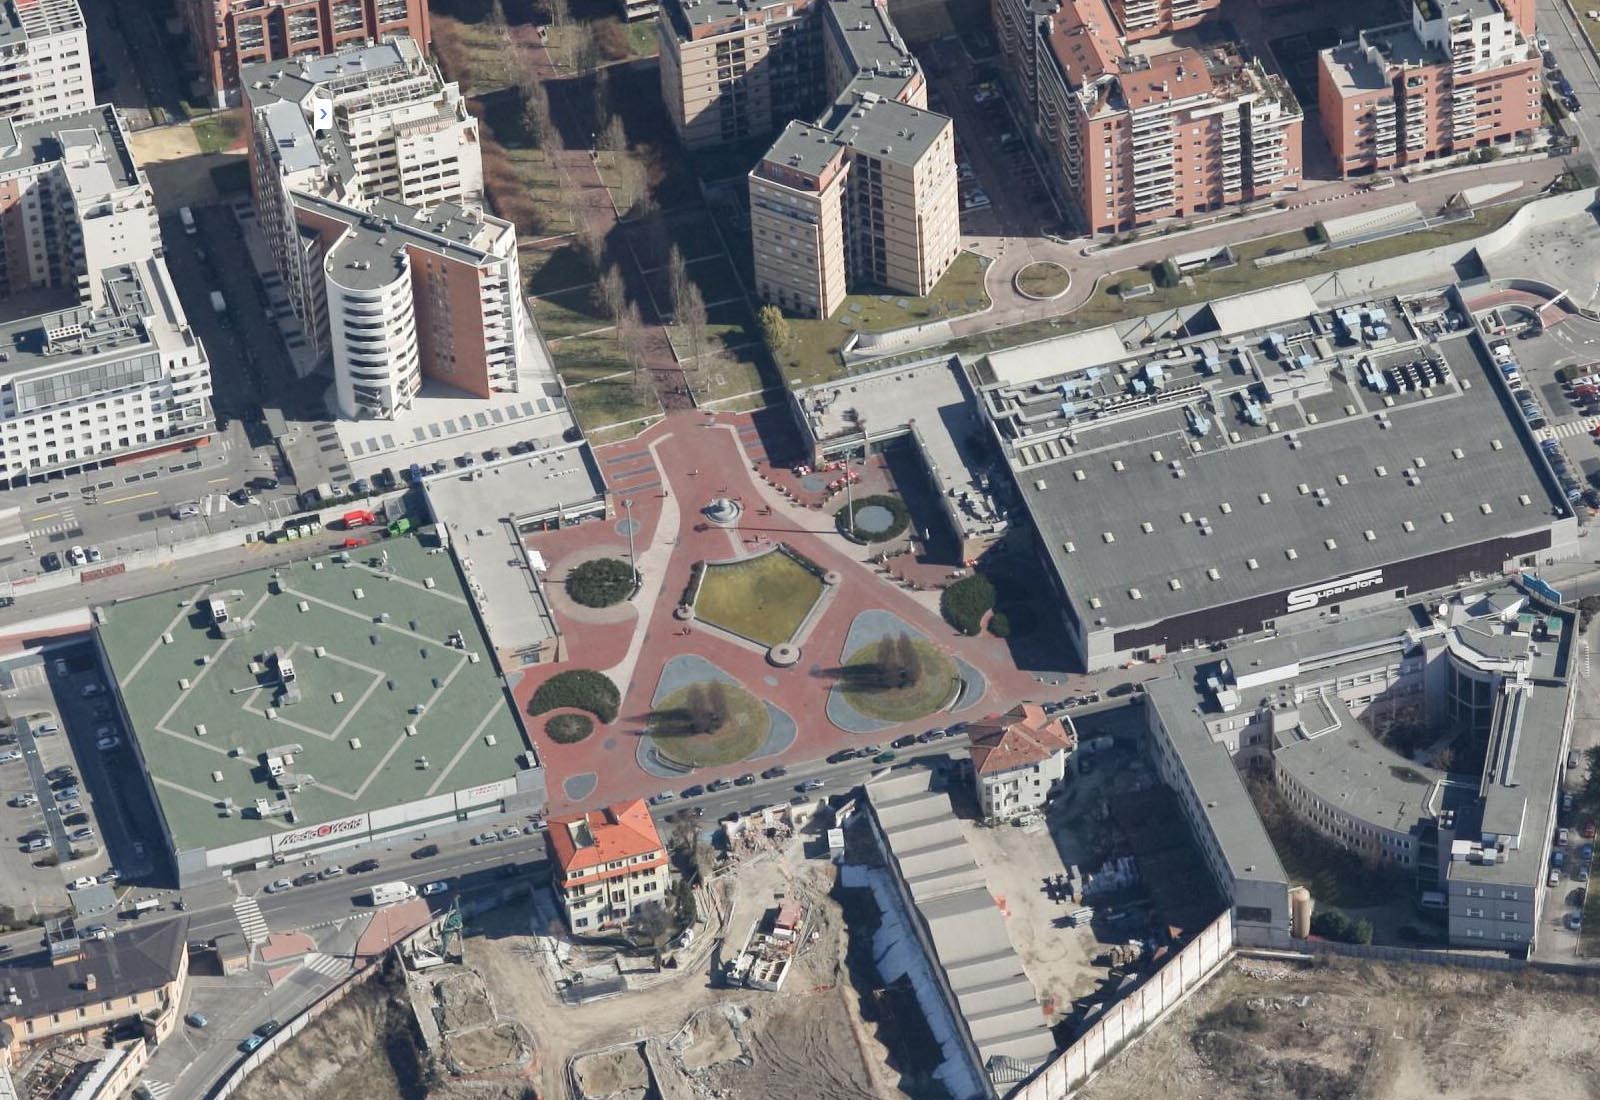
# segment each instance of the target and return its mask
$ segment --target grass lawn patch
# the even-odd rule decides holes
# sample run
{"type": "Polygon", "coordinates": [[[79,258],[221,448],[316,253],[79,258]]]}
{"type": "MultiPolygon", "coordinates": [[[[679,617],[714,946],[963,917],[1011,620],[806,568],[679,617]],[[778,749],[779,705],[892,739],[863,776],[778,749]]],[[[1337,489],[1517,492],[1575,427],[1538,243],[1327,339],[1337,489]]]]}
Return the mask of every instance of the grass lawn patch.
{"type": "Polygon", "coordinates": [[[834,316],[826,320],[789,318],[791,341],[777,356],[790,386],[810,385],[838,377],[844,372],[838,353],[853,333],[887,331],[942,317],[954,317],[980,310],[990,305],[982,283],[988,260],[970,252],[962,252],[929,296],[921,297],[889,293],[862,293],[849,295],[834,316]]]}
{"type": "Polygon", "coordinates": [[[770,376],[757,357],[764,357],[764,347],[760,345],[747,345],[743,348],[708,356],[701,366],[696,394],[703,401],[716,401],[769,388],[781,388],[781,381],[770,376]]]}
{"type": "Polygon", "coordinates": [[[592,734],[595,727],[593,718],[585,713],[568,711],[554,715],[545,722],[545,734],[553,741],[560,744],[571,744],[581,742],[592,734]]]}
{"type": "Polygon", "coordinates": [[[525,291],[531,295],[545,294],[585,287],[593,283],[596,276],[592,266],[577,244],[553,242],[549,244],[521,250],[519,259],[525,278],[525,291]]]}
{"type": "Polygon", "coordinates": [[[694,606],[696,619],[770,647],[790,641],[822,594],[822,578],[780,549],[738,562],[706,565],[694,606]]]}
{"type": "Polygon", "coordinates": [[[618,341],[616,330],[612,328],[596,333],[553,341],[549,345],[554,366],[569,386],[617,375],[631,370],[618,341]]]}
{"type": "Polygon", "coordinates": [[[914,679],[904,686],[884,686],[874,674],[880,662],[880,645],[874,643],[850,655],[845,664],[845,675],[841,682],[846,700],[862,714],[887,722],[903,722],[923,718],[939,710],[953,699],[959,687],[954,664],[950,657],[921,637],[910,637],[910,645],[915,651],[919,670],[914,679]]]}
{"type": "Polygon", "coordinates": [[[241,109],[220,111],[195,119],[191,124],[191,129],[202,153],[209,154],[224,152],[234,147],[242,138],[244,122],[241,109]]]}
{"type": "Polygon", "coordinates": [[[605,317],[590,288],[585,287],[534,297],[533,310],[535,322],[548,339],[558,339],[609,327],[612,321],[605,317]]]}
{"type": "Polygon", "coordinates": [[[1017,274],[1017,284],[1022,293],[1041,299],[1049,299],[1061,294],[1070,286],[1070,275],[1061,265],[1050,262],[1042,261],[1030,264],[1017,274]]]}
{"type": "Polygon", "coordinates": [[[761,748],[771,728],[771,715],[764,703],[742,687],[718,682],[714,684],[691,684],[667,696],[651,712],[648,729],[659,751],[668,758],[691,767],[714,767],[743,760],[761,748]],[[716,721],[704,733],[693,719],[697,705],[693,696],[697,691],[702,694],[715,692],[720,700],[714,708],[716,721]]]}
{"type": "MultiPolygon", "coordinates": [[[[736,302],[743,309],[742,289],[730,261],[721,256],[689,261],[686,266],[689,279],[699,287],[704,303],[736,302]]],[[[664,310],[671,308],[669,271],[663,266],[653,269],[648,276],[651,292],[664,310]]]]}
{"type": "Polygon", "coordinates": [[[605,723],[614,722],[620,701],[620,693],[616,685],[604,674],[591,669],[571,669],[557,673],[539,686],[528,704],[529,714],[538,715],[553,710],[569,708],[589,712],[605,723]]]}
{"type": "Polygon", "coordinates": [[[515,82],[515,57],[506,45],[498,29],[485,22],[467,22],[435,11],[432,16],[433,46],[447,79],[457,81],[467,96],[503,88],[515,82]]]}
{"type": "Polygon", "coordinates": [[[636,393],[630,377],[600,379],[569,387],[567,397],[574,415],[586,434],[602,428],[629,423],[648,416],[656,416],[663,412],[653,392],[642,396],[636,393]]]}

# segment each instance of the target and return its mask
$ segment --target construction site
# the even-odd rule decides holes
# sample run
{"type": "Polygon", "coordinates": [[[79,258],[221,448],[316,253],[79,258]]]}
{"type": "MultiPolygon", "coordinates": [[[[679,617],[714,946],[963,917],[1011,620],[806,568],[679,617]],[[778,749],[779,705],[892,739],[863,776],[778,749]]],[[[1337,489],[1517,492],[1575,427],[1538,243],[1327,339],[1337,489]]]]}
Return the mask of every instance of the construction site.
{"type": "Polygon", "coordinates": [[[1192,1100],[1473,1100],[1490,1097],[1537,1097],[1543,1100],[1580,1100],[1600,1095],[1600,1052],[1593,1043],[1592,1018],[1596,981],[1588,976],[1414,965],[1326,957],[1313,965],[1241,957],[1225,965],[1170,1017],[1123,1048],[1078,1094],[1083,1100],[1141,1100],[1166,1095],[1192,1100]]]}

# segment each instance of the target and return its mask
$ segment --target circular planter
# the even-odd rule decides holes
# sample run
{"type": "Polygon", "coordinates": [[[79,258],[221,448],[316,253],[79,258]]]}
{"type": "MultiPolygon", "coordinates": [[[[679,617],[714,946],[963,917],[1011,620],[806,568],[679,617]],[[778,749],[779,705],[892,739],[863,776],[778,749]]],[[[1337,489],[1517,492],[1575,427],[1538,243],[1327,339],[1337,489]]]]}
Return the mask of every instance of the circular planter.
{"type": "Polygon", "coordinates": [[[1065,267],[1052,261],[1035,261],[1018,271],[1013,280],[1015,290],[1022,296],[1037,301],[1050,301],[1062,297],[1071,286],[1071,276],[1065,267]]]}
{"type": "Polygon", "coordinates": [[[785,668],[792,667],[799,662],[801,654],[799,648],[788,643],[783,643],[773,647],[768,651],[767,658],[770,664],[776,667],[785,668]]]}

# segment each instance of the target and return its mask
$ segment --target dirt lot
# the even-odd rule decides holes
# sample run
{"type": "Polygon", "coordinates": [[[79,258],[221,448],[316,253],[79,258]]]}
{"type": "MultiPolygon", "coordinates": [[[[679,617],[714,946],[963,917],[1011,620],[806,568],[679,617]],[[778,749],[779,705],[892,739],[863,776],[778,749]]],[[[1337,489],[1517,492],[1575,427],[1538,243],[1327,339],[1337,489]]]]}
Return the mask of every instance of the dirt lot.
{"type": "Polygon", "coordinates": [[[1513,1096],[1550,1100],[1584,1100],[1600,1095],[1600,1052],[1593,1043],[1591,1019],[1600,981],[1528,972],[1516,975],[1437,967],[1416,967],[1337,960],[1326,966],[1299,968],[1245,959],[1218,975],[1165,1023],[1123,1051],[1080,1095],[1085,1100],[1142,1100],[1162,1094],[1192,1100],[1484,1100],[1513,1096]]]}
{"type": "Polygon", "coordinates": [[[574,1074],[584,1096],[596,1100],[617,1095],[625,1090],[641,1094],[649,1085],[649,1071],[636,1045],[583,1056],[574,1063],[574,1074]]]}

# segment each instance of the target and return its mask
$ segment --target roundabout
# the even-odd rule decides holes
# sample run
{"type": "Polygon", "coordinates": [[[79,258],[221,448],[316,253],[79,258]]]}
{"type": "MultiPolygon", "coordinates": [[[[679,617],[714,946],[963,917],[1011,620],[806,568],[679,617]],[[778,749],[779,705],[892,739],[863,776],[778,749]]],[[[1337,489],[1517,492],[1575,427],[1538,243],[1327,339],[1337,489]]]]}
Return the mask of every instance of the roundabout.
{"type": "Polygon", "coordinates": [[[1065,267],[1052,261],[1034,261],[1017,272],[1013,280],[1014,287],[1021,296],[1037,301],[1051,301],[1062,297],[1071,286],[1071,276],[1065,267]]]}

